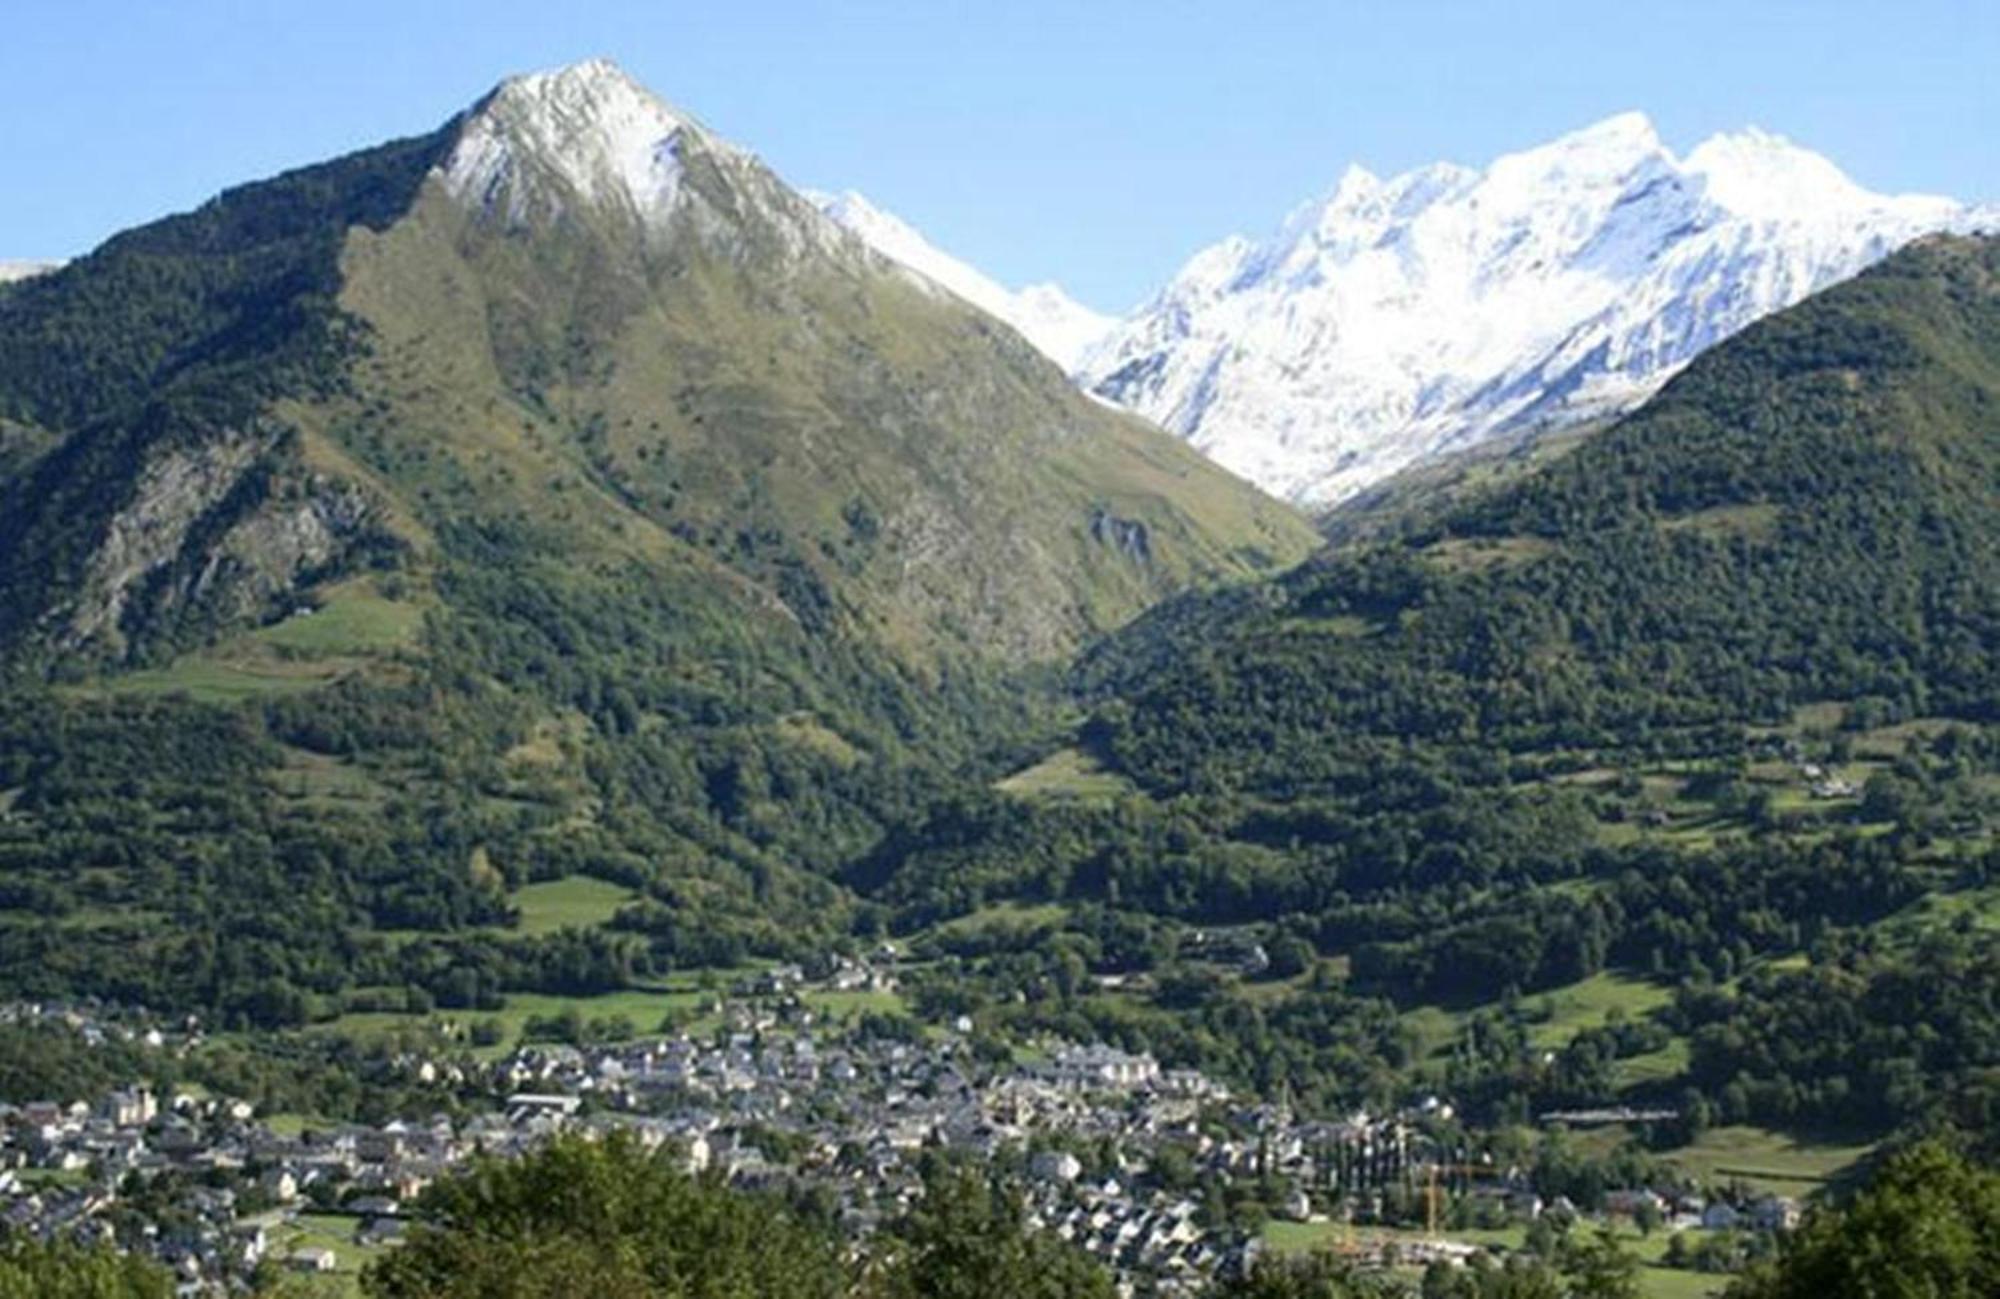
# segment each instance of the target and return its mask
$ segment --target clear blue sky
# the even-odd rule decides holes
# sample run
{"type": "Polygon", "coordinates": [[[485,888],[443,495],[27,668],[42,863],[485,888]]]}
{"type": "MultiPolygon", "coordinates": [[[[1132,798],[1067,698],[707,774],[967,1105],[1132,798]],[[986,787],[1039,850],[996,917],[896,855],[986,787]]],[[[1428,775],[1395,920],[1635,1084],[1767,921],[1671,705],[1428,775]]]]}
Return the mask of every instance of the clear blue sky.
{"type": "Polygon", "coordinates": [[[1198,248],[1229,232],[1262,233],[1296,203],[1329,187],[1350,160],[1384,173],[1441,158],[1476,163],[1631,107],[1647,111],[1678,150],[1715,130],[1757,123],[1827,153],[1867,186],[2000,200],[2000,0],[1659,0],[1655,3],[1402,0],[1344,3],[1016,0],[842,3],[345,0],[258,4],[223,0],[9,0],[0,14],[0,258],[72,256],[121,228],[196,203],[223,186],[436,125],[504,75],[602,53],[804,185],[859,189],[924,229],[936,242],[1011,284],[1054,277],[1100,308],[1129,307],[1198,248]]]}

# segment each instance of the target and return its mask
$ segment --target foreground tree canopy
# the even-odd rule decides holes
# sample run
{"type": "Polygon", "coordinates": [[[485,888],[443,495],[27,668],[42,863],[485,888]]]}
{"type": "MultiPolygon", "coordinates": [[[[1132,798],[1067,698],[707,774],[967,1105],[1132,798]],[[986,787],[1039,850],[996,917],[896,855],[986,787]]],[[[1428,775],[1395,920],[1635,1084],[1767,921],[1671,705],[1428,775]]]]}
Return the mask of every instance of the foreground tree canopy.
{"type": "Polygon", "coordinates": [[[164,1270],[145,1260],[98,1250],[88,1250],[64,1243],[49,1244],[0,1240],[0,1299],[169,1299],[174,1293],[173,1281],[164,1270]]]}
{"type": "Polygon", "coordinates": [[[470,1173],[434,1188],[421,1203],[421,1222],[406,1245],[374,1264],[364,1278],[364,1291],[381,1299],[529,1299],[641,1299],[820,1299],[847,1293],[847,1270],[832,1235],[805,1226],[772,1205],[684,1175],[667,1160],[622,1139],[600,1144],[564,1140],[527,1159],[483,1162],[470,1173]]]}
{"type": "Polygon", "coordinates": [[[1026,1233],[1018,1201],[980,1174],[942,1167],[931,1176],[922,1203],[857,1259],[826,1224],[808,1221],[779,1203],[684,1174],[671,1159],[622,1138],[600,1143],[564,1140],[525,1160],[488,1163],[433,1190],[420,1207],[422,1222],[406,1245],[374,1264],[364,1277],[363,1290],[375,1299],[486,1299],[505,1296],[676,1299],[816,1299],[823,1296],[867,1296],[871,1299],[1109,1299],[1115,1292],[1107,1272],[1056,1238],[1026,1233]]]}
{"type": "Polygon", "coordinates": [[[1925,1144],[1892,1158],[1849,1207],[1813,1213],[1777,1261],[1752,1273],[1729,1290],[1730,1299],[1831,1299],[1832,1295],[1862,1299],[1980,1299],[2000,1293],[2000,1172],[1971,1163],[1936,1144],[1925,1144]]]}

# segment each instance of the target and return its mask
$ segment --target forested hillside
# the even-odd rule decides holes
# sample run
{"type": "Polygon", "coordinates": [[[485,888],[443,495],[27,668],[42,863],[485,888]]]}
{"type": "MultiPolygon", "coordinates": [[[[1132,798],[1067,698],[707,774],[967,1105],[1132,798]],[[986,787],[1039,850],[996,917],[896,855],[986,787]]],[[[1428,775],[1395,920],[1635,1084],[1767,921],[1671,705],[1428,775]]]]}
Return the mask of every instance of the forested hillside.
{"type": "Polygon", "coordinates": [[[989,795],[925,812],[851,878],[913,927],[1009,901],[1060,902],[1075,910],[1007,957],[958,943],[970,969],[947,998],[1017,1021],[1075,1022],[1330,1094],[1363,1094],[1391,1068],[1429,1071],[1486,1114],[1647,1094],[1678,1102],[1691,1119],[1884,1127],[1932,1111],[1991,1127],[1999,956],[1992,901],[2000,738],[2000,243],[1939,239],[1750,330],[1697,362],[1646,409],[1546,466],[1428,514],[1396,541],[1333,550],[1266,588],[1169,604],[1084,659],[1080,687],[1098,701],[1075,746],[989,795]],[[1609,980],[1644,1014],[1621,1025],[1539,1025],[1536,997],[1609,980]],[[1061,967],[1079,956],[1087,969],[1121,973],[1117,995],[1096,995],[1061,967]]]}
{"type": "Polygon", "coordinates": [[[761,165],[601,63],[512,81],[438,131],[239,188],[0,294],[0,984],[8,993],[87,994],[209,1011],[228,1024],[293,1025],[363,1006],[494,1007],[505,990],[587,995],[678,966],[797,954],[852,932],[857,909],[833,876],[941,785],[988,776],[992,750],[1040,728],[1067,654],[1172,592],[1279,568],[1314,544],[1306,523],[1165,435],[1088,400],[1008,328],[874,255],[761,165]],[[621,885],[633,904],[615,927],[524,933],[518,889],[585,873],[621,885]],[[618,132],[639,119],[661,134],[660,148],[628,167],[618,132]]]}

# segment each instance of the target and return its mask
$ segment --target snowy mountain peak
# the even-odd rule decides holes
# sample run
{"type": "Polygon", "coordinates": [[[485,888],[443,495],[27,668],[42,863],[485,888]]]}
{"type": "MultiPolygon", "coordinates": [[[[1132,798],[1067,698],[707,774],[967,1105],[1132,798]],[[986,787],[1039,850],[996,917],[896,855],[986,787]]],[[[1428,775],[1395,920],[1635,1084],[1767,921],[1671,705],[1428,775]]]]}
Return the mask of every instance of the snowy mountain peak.
{"type": "Polygon", "coordinates": [[[1706,197],[1736,215],[1754,219],[1838,218],[1859,210],[1893,208],[1921,217],[1926,211],[1944,218],[1957,206],[1952,200],[1918,195],[1890,197],[1872,194],[1854,182],[1831,161],[1776,134],[1754,127],[1718,134],[1701,143],[1685,158],[1685,171],[1703,180],[1706,197]]]}
{"type": "Polygon", "coordinates": [[[1869,194],[1822,156],[1755,128],[1716,136],[1679,160],[1643,113],[1622,113],[1535,147],[1504,155],[1481,171],[1443,162],[1385,179],[1351,166],[1327,197],[1297,209],[1265,240],[1227,239],[1195,255],[1172,282],[1093,350],[1081,377],[1097,394],[1145,413],[1259,485],[1308,504],[1330,505],[1407,466],[1496,434],[1617,413],[1645,398],[1696,354],[1750,322],[1862,268],[1925,232],[1993,225],[1995,214],[1939,198],[1869,194]]]}
{"type": "Polygon", "coordinates": [[[1329,209],[1353,210],[1373,201],[1382,189],[1382,179],[1359,164],[1350,163],[1345,169],[1325,205],[1329,209]]]}
{"type": "Polygon", "coordinates": [[[437,172],[446,187],[465,207],[516,228],[580,208],[632,222],[648,244],[679,230],[698,238],[739,242],[742,221],[751,216],[791,256],[811,250],[862,258],[870,248],[932,291],[951,293],[1010,324],[1069,372],[1115,322],[1076,303],[1052,284],[1015,294],[929,244],[919,232],[854,191],[833,194],[793,191],[747,153],[714,136],[690,116],[651,93],[610,60],[598,59],[505,80],[462,118],[455,143],[437,172]],[[690,148],[721,165],[719,169],[685,170],[690,148]]]}
{"type": "Polygon", "coordinates": [[[1079,303],[1054,281],[1028,285],[1014,295],[1013,315],[1007,318],[1019,332],[1067,373],[1074,373],[1085,361],[1091,350],[1116,325],[1116,320],[1079,303]]]}
{"type": "Polygon", "coordinates": [[[803,191],[805,197],[835,222],[862,238],[864,242],[883,255],[982,307],[992,308],[979,299],[1006,292],[987,277],[931,245],[922,234],[895,215],[880,208],[858,192],[850,189],[836,194],[812,190],[803,191]]]}
{"type": "Polygon", "coordinates": [[[1642,111],[1630,110],[1612,115],[1558,138],[1541,149],[1528,151],[1602,156],[1632,155],[1658,151],[1665,147],[1650,117],[1642,111]]]}
{"type": "Polygon", "coordinates": [[[540,102],[559,102],[580,106],[615,98],[648,100],[659,104],[659,99],[614,61],[605,57],[595,57],[570,64],[506,77],[495,89],[495,96],[501,98],[520,98],[540,102]]]}
{"type": "Polygon", "coordinates": [[[466,204],[488,210],[505,200],[510,219],[519,220],[538,199],[559,203],[562,196],[537,193],[552,181],[590,204],[619,203],[647,222],[656,220],[672,207],[680,181],[679,143],[686,132],[699,130],[693,119],[652,94],[609,60],[595,59],[557,69],[508,78],[472,110],[442,171],[447,187],[466,204]]]}
{"type": "Polygon", "coordinates": [[[1614,195],[1674,167],[1673,157],[1644,113],[1628,112],[1614,116],[1540,146],[1496,158],[1481,178],[1489,199],[1516,209],[1533,207],[1567,196],[1584,202],[1594,195],[1614,195]]]}
{"type": "Polygon", "coordinates": [[[1057,285],[1044,283],[1014,292],[936,247],[911,226],[852,190],[837,194],[806,191],[806,195],[826,216],[843,226],[884,257],[1012,326],[1039,350],[1070,372],[1078,368],[1093,345],[1117,322],[1076,302],[1057,285]]]}
{"type": "Polygon", "coordinates": [[[1323,242],[1337,242],[1353,235],[1357,223],[1371,228],[1388,219],[1413,217],[1434,202],[1453,193],[1476,178],[1477,173],[1450,163],[1437,163],[1385,180],[1358,166],[1349,165],[1331,194],[1321,201],[1304,205],[1286,222],[1294,239],[1311,238],[1323,242]]]}

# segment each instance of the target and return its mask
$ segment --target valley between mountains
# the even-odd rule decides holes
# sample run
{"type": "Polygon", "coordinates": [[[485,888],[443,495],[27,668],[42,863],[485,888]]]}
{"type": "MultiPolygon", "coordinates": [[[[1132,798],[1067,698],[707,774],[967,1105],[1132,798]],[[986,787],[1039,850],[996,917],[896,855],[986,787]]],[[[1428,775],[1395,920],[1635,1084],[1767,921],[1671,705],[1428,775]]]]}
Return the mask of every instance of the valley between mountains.
{"type": "MultiPolygon", "coordinates": [[[[437,129],[241,186],[0,286],[0,1001],[78,1010],[79,1022],[171,1029],[173,1052],[123,1043],[159,1083],[246,1100],[292,1127],[471,1115],[496,1094],[563,1085],[608,1114],[624,1078],[573,1073],[574,1051],[833,1033],[867,1061],[931,1052],[965,1078],[1115,1068],[1190,1089],[1186,1131],[1030,1134],[1021,1159],[1200,1206],[1211,1259],[1330,1243],[1355,1214],[1411,1246],[1443,1176],[1459,1231],[1527,1234],[1483,1182],[1597,1211],[1629,1187],[1796,1199],[1861,1176],[1880,1153],[1944,1131],[1992,1159],[2000,1097],[2000,248],[1989,208],[1866,194],[1812,154],[1755,132],[1675,155],[1635,116],[1475,169],[1438,167],[1385,181],[1356,171],[1267,240],[1211,248],[1129,320],[1100,317],[1048,286],[1016,294],[958,265],[861,197],[809,194],[602,61],[511,79],[437,129]],[[1355,1114],[1372,1152],[1401,1141],[1393,1173],[1332,1173],[1332,1125],[1355,1114]]],[[[842,1153],[822,1112],[790,1104],[729,1125],[731,1150],[837,1188],[829,1216],[891,1213],[854,1170],[960,1138],[949,1124],[842,1153]]],[[[115,1083],[76,1026],[38,1008],[0,1021],[0,1103],[46,1101],[115,1083]]],[[[1124,1280],[1168,1275],[1119,1243],[1102,1260],[1124,1280]]],[[[1717,1229],[1730,1268],[1767,1247],[1717,1229]]],[[[1661,1242],[1646,1284],[1675,1292],[1661,1242]]]]}

